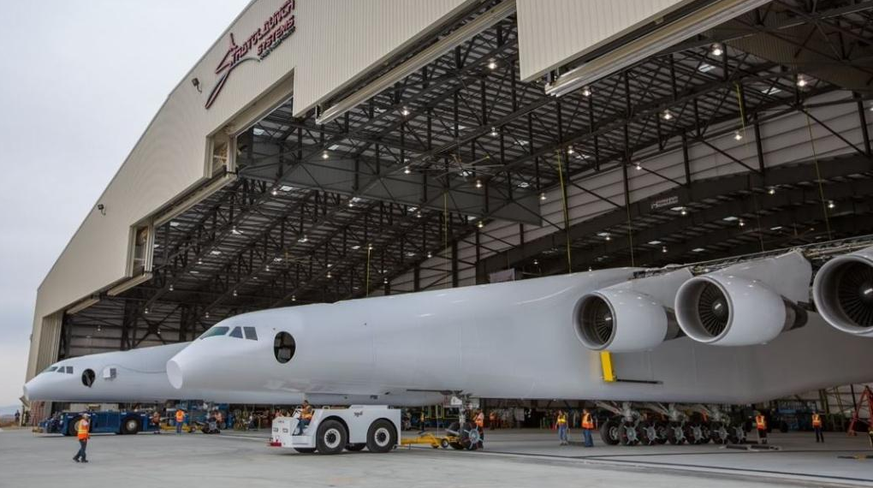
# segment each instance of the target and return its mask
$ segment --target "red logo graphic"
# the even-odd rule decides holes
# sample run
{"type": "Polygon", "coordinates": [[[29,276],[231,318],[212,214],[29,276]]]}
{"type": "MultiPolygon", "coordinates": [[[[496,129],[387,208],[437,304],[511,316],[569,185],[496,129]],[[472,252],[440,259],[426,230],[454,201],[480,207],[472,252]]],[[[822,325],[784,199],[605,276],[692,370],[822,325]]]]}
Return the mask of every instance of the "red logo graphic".
{"type": "Polygon", "coordinates": [[[227,81],[230,74],[234,69],[243,63],[249,61],[259,62],[265,58],[289,36],[296,30],[294,11],[296,0],[286,0],[278,10],[260,27],[240,45],[236,43],[234,35],[230,33],[230,45],[215,71],[219,78],[209,94],[204,108],[209,109],[217,99],[227,81]],[[257,54],[250,53],[257,45],[257,54]]]}

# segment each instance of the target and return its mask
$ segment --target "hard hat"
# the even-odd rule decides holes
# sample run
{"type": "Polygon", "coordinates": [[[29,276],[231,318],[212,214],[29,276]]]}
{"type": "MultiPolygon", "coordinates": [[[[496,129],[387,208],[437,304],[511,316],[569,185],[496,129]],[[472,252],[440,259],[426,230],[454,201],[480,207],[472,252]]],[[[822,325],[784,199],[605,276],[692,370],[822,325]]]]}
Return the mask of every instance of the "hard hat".
{"type": "Polygon", "coordinates": [[[83,413],[82,416],[88,418],[86,417],[90,417],[90,414],[88,413],[83,413]]]}

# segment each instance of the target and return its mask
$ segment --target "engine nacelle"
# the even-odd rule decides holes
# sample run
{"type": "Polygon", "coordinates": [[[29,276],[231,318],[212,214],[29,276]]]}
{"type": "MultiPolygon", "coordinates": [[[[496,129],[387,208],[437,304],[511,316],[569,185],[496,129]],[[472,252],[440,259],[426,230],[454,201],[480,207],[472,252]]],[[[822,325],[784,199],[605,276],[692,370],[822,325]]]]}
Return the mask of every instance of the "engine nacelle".
{"type": "Polygon", "coordinates": [[[584,346],[593,350],[608,350],[612,352],[632,352],[652,349],[665,341],[678,337],[681,333],[670,306],[676,291],[683,282],[693,276],[686,268],[666,274],[644,278],[619,284],[590,293],[582,297],[577,304],[575,312],[575,329],[577,336],[584,346]]]}
{"type": "Polygon", "coordinates": [[[818,272],[813,283],[813,296],[818,312],[834,328],[851,334],[873,338],[873,246],[857,252],[833,258],[824,264],[818,272]]]}
{"type": "Polygon", "coordinates": [[[806,324],[807,314],[798,304],[803,296],[808,296],[808,286],[811,276],[811,267],[808,261],[796,252],[785,255],[731,266],[718,271],[693,278],[683,284],[676,295],[675,308],[678,324],[686,335],[699,342],[723,346],[744,346],[767,343],[783,332],[806,324]]]}

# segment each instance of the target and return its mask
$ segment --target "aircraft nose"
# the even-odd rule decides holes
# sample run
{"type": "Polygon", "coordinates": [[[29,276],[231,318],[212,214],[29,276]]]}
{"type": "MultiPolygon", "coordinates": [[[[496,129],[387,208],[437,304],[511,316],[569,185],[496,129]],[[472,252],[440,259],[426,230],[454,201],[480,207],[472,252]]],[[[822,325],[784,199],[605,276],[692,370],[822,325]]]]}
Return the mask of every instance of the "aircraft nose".
{"type": "Polygon", "coordinates": [[[23,386],[23,395],[28,401],[37,400],[42,400],[46,399],[45,396],[46,390],[44,382],[39,378],[33,378],[23,386]]]}

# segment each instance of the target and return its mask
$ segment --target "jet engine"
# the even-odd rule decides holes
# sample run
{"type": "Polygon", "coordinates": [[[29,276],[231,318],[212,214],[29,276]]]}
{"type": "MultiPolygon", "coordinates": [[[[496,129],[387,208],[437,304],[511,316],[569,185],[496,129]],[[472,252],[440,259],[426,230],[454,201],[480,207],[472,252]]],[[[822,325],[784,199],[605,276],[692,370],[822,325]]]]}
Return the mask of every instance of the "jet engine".
{"type": "Polygon", "coordinates": [[[811,276],[811,264],[798,253],[792,252],[781,256],[738,264],[713,272],[695,277],[685,282],[676,293],[675,307],[678,324],[686,335],[699,342],[723,346],[744,346],[767,343],[783,332],[800,327],[806,323],[807,317],[805,310],[799,305],[808,294],[808,286],[811,276]]]}
{"type": "Polygon", "coordinates": [[[577,336],[584,346],[593,350],[608,350],[612,352],[631,352],[651,349],[666,341],[682,335],[669,306],[678,287],[693,275],[686,269],[670,273],[631,281],[592,292],[582,297],[577,304],[575,314],[577,336]]]}
{"type": "Polygon", "coordinates": [[[873,246],[857,252],[833,258],[823,265],[816,275],[813,285],[813,296],[818,312],[834,328],[851,334],[873,338],[873,246]]]}

